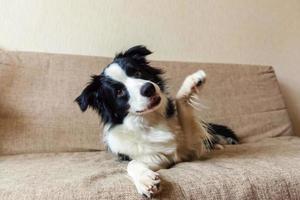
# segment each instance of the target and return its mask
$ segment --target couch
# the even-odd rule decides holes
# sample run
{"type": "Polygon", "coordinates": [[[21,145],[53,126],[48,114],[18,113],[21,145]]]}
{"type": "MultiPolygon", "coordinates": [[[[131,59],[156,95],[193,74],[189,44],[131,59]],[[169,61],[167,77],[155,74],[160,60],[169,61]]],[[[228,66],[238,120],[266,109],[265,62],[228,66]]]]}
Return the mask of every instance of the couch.
{"type": "MultiPolygon", "coordinates": [[[[143,199],[137,192],[135,187],[126,173],[126,161],[120,162],[116,157],[105,151],[105,146],[102,142],[100,118],[92,111],[82,114],[74,101],[92,74],[98,74],[110,62],[111,58],[24,52],[9,52],[1,51],[0,57],[0,199],[50,199],[122,199],[126,200],[143,199]]],[[[159,171],[163,180],[161,184],[163,190],[155,199],[300,199],[300,138],[295,136],[273,68],[269,66],[226,64],[212,64],[181,62],[153,61],[152,65],[164,69],[169,83],[169,91],[173,95],[179,87],[185,76],[199,69],[205,70],[207,74],[207,82],[200,95],[204,107],[200,114],[206,121],[229,125],[240,138],[241,144],[228,146],[224,149],[211,152],[198,161],[181,163],[171,168],[159,171]]]]}

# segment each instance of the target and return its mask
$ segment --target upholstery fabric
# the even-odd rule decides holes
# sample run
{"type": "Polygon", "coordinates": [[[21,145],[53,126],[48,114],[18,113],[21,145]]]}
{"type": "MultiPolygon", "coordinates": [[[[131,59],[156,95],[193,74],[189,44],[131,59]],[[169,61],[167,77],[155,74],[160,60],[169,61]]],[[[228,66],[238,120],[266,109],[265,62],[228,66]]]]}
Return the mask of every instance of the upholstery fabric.
{"type": "MultiPolygon", "coordinates": [[[[71,152],[101,150],[105,148],[101,141],[101,129],[99,119],[95,113],[90,110],[82,114],[74,100],[80,93],[92,74],[98,74],[112,59],[107,58],[82,56],[16,52],[0,52],[0,154],[5,155],[12,154],[46,152],[71,152]]],[[[234,129],[242,142],[257,141],[264,138],[286,135],[292,135],[291,124],[281,95],[273,68],[266,66],[260,66],[224,64],[187,63],[179,62],[155,62],[151,65],[165,69],[165,76],[168,80],[171,94],[174,95],[186,75],[203,68],[207,73],[207,81],[200,95],[205,107],[200,113],[206,121],[219,123],[227,125],[234,129]]]]}
{"type": "MultiPolygon", "coordinates": [[[[291,199],[299,199],[300,195],[300,138],[293,136],[285,136],[274,138],[269,138],[253,143],[246,143],[241,145],[229,146],[223,150],[213,152],[204,160],[186,163],[181,163],[169,169],[159,170],[162,177],[162,192],[155,198],[176,200],[185,199],[228,199],[232,200],[249,199],[270,199],[274,200],[291,199]]],[[[101,152],[55,153],[19,155],[4,156],[0,157],[0,199],[5,200],[27,199],[54,200],[60,199],[64,200],[73,199],[113,199],[132,200],[143,199],[137,193],[135,187],[126,174],[126,162],[121,163],[109,154],[101,152]]]]}

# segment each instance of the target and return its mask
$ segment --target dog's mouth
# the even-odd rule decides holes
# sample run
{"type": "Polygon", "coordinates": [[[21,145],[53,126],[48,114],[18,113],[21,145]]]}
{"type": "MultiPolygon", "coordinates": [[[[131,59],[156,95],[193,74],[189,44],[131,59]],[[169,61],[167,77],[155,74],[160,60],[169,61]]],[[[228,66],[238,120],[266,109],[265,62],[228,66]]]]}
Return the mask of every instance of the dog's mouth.
{"type": "Polygon", "coordinates": [[[158,95],[154,95],[156,96],[150,97],[150,102],[146,109],[140,111],[136,111],[136,113],[141,114],[143,114],[151,112],[155,110],[159,105],[161,101],[161,97],[158,95]]]}
{"type": "Polygon", "coordinates": [[[161,97],[159,96],[154,96],[150,98],[150,104],[148,105],[148,109],[152,109],[153,108],[159,104],[161,100],[161,97]]]}

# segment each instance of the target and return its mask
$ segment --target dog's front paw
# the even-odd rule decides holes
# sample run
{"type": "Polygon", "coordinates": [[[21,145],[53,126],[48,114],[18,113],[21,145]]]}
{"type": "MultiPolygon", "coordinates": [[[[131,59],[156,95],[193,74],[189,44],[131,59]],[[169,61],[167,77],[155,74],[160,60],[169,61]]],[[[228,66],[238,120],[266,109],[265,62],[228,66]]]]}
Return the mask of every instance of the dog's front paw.
{"type": "Polygon", "coordinates": [[[206,78],[206,73],[202,70],[200,70],[195,73],[191,75],[190,74],[190,79],[191,77],[193,84],[192,84],[193,86],[191,87],[196,87],[200,86],[204,83],[206,78]]]}
{"type": "Polygon", "coordinates": [[[206,76],[205,72],[202,70],[200,70],[192,74],[187,77],[186,78],[183,83],[181,87],[176,96],[177,99],[189,96],[190,95],[195,92],[197,92],[197,88],[199,87],[205,82],[206,76]]]}
{"type": "Polygon", "coordinates": [[[134,182],[139,193],[144,196],[148,198],[151,198],[158,193],[159,193],[160,189],[160,181],[159,174],[150,170],[147,170],[138,177],[137,176],[134,180],[134,182]]]}

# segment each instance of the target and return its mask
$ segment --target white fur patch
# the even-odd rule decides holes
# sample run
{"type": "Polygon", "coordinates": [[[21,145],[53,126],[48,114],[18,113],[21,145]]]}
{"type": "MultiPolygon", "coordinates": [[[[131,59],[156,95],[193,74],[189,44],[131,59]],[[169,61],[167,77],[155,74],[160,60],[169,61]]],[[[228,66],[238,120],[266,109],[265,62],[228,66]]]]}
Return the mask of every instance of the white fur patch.
{"type": "Polygon", "coordinates": [[[154,123],[158,124],[147,124],[147,120],[145,120],[143,116],[128,115],[121,126],[116,126],[110,129],[105,135],[105,141],[108,145],[114,154],[121,153],[126,154],[132,157],[133,159],[142,155],[150,154],[154,154],[158,152],[162,152],[165,154],[171,154],[175,152],[176,148],[176,142],[174,133],[169,129],[167,125],[162,122],[158,120],[154,123]]]}
{"type": "Polygon", "coordinates": [[[124,71],[117,63],[112,63],[114,64],[111,64],[105,69],[104,74],[114,80],[124,83],[126,82],[126,80],[128,77],[124,71]]]}

